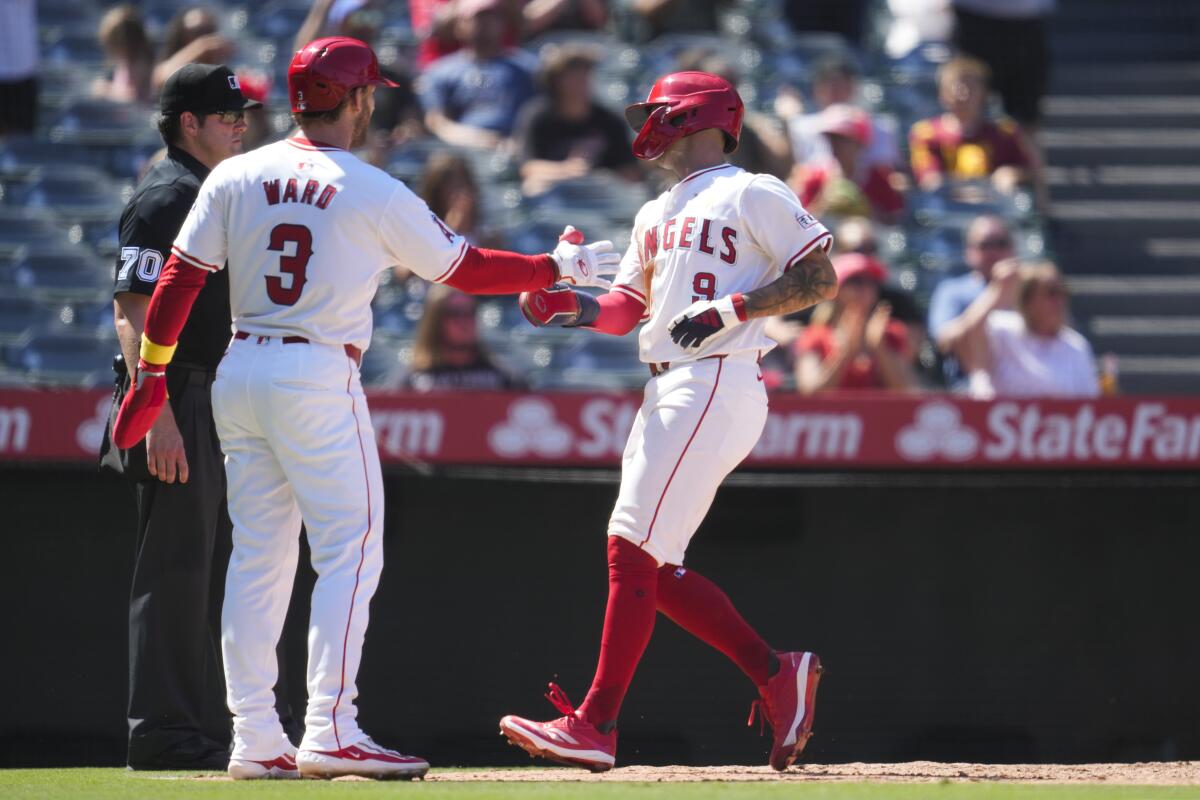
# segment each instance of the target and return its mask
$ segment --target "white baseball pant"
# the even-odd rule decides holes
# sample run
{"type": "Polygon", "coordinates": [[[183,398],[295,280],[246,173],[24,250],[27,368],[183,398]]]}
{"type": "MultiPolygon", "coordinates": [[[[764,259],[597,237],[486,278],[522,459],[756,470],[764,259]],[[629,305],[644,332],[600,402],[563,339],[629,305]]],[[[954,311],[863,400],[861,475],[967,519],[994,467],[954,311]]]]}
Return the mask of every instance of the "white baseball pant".
{"type": "Polygon", "coordinates": [[[258,760],[277,757],[286,742],[271,691],[277,679],[276,645],[279,640],[295,576],[301,520],[305,523],[317,580],[312,594],[308,649],[306,733],[300,749],[337,750],[365,738],[356,721],[356,680],[368,618],[368,606],[382,571],[383,489],[377,447],[357,367],[341,347],[252,337],[233,341],[217,372],[212,392],[215,421],[226,461],[229,512],[233,523],[233,550],[227,576],[222,621],[222,641],[228,705],[234,716],[233,758],[258,760]]]}
{"type": "Polygon", "coordinates": [[[682,564],[688,543],[705,517],[721,482],[751,451],[761,435],[767,416],[767,397],[755,353],[744,353],[675,365],[649,381],[624,451],[620,492],[606,533],[628,539],[663,564],[682,564]]]}

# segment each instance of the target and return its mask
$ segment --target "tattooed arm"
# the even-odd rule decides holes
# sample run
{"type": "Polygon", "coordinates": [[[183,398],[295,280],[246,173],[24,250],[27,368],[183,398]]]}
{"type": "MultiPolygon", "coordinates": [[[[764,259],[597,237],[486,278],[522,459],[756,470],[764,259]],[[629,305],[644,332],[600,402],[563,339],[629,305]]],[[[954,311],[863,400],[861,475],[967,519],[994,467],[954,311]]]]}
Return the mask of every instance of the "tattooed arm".
{"type": "Polygon", "coordinates": [[[667,330],[675,343],[686,349],[699,347],[710,337],[753,318],[773,316],[795,312],[837,296],[837,278],[829,258],[823,250],[817,248],[792,266],[783,276],[764,287],[745,293],[738,293],[713,300],[695,302],[671,322],[667,330]]]}
{"type": "Polygon", "coordinates": [[[815,248],[782,276],[768,285],[744,294],[743,299],[746,318],[766,317],[787,314],[802,310],[825,300],[832,300],[837,294],[837,278],[828,255],[820,248],[815,248]]]}

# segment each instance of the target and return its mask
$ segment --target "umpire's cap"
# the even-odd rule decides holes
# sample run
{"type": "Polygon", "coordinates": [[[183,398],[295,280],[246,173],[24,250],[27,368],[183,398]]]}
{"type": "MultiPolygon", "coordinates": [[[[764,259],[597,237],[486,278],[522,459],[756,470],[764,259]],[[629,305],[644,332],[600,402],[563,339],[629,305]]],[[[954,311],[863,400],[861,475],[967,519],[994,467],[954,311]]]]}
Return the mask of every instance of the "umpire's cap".
{"type": "Polygon", "coordinates": [[[160,111],[165,117],[188,111],[197,114],[203,114],[259,108],[262,104],[256,101],[247,99],[242,92],[238,78],[227,66],[192,63],[181,67],[168,78],[163,87],[160,98],[160,111]]]}

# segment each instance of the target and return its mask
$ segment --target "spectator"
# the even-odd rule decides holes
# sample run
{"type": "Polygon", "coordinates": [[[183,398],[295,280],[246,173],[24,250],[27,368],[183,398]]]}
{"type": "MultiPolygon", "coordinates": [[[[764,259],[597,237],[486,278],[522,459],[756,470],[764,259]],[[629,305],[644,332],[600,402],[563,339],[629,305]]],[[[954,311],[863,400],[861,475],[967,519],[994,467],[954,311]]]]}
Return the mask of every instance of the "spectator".
{"type": "Polygon", "coordinates": [[[397,387],[419,392],[472,390],[477,391],[496,391],[523,388],[518,381],[494,365],[482,349],[477,337],[475,298],[442,285],[433,285],[426,299],[424,314],[417,330],[410,369],[397,387]]]}
{"type": "Polygon", "coordinates": [[[35,0],[7,0],[4,13],[5,24],[0,27],[0,136],[12,133],[31,133],[36,124],[37,96],[38,37],[35,0]]]}
{"type": "Polygon", "coordinates": [[[101,18],[98,31],[98,38],[112,69],[111,76],[98,78],[92,84],[92,95],[117,102],[147,103],[155,98],[156,92],[152,84],[154,69],[153,51],[139,10],[131,5],[120,5],[112,8],[101,18]]]}
{"type": "Polygon", "coordinates": [[[637,30],[633,34],[638,41],[649,41],[667,33],[690,32],[716,32],[718,28],[718,9],[734,5],[728,0],[620,0],[632,14],[632,21],[637,30]]]}
{"type": "Polygon", "coordinates": [[[528,0],[522,10],[526,38],[550,31],[559,30],[597,30],[605,28],[608,18],[607,0],[528,0]]]}
{"type": "Polygon", "coordinates": [[[797,389],[804,394],[841,390],[884,389],[898,391],[914,391],[918,386],[911,365],[916,356],[903,323],[892,318],[890,304],[880,301],[880,290],[888,274],[886,267],[876,259],[862,254],[842,254],[832,260],[839,279],[839,294],[834,300],[817,307],[809,325],[795,343],[797,389]]]}
{"type": "Polygon", "coordinates": [[[449,143],[482,148],[494,147],[511,134],[519,110],[535,93],[532,65],[524,53],[510,50],[503,45],[504,24],[499,0],[460,0],[455,28],[463,45],[462,50],[443,57],[432,64],[421,78],[421,98],[426,111],[426,125],[437,137],[449,143]]]}
{"type": "Polygon", "coordinates": [[[949,180],[969,180],[990,178],[998,190],[1011,193],[1019,184],[1033,182],[1035,162],[1016,123],[1007,118],[994,122],[985,116],[990,72],[987,66],[976,59],[961,56],[950,60],[938,70],[939,99],[945,111],[942,115],[915,123],[910,132],[911,171],[923,190],[937,190],[949,180]]]}
{"type": "Polygon", "coordinates": [[[293,40],[293,51],[298,51],[311,41],[328,36],[346,36],[370,43],[376,38],[383,16],[377,8],[378,0],[314,0],[309,12],[298,29],[293,40]]]}
{"type": "Polygon", "coordinates": [[[166,79],[184,65],[191,63],[224,63],[232,56],[234,49],[233,44],[219,33],[218,21],[211,10],[202,6],[194,6],[178,11],[166,27],[160,61],[154,68],[153,81],[155,91],[161,88],[166,79]]]}
{"type": "MultiPolygon", "coordinates": [[[[456,31],[456,23],[459,4],[458,0],[412,0],[409,4],[411,29],[421,38],[416,57],[416,68],[421,72],[436,60],[459,50],[462,46],[456,31]]],[[[507,48],[517,47],[520,43],[523,14],[521,6],[522,0],[508,0],[502,3],[500,9],[504,22],[503,45],[507,48]]]]}
{"type": "Polygon", "coordinates": [[[963,364],[970,370],[969,395],[974,398],[1021,397],[1094,398],[1100,394],[1093,351],[1085,338],[1067,325],[1067,292],[1057,268],[1048,262],[1020,265],[1010,261],[995,266],[990,284],[961,316],[948,325],[944,335],[963,355],[963,364]]]}
{"type": "Polygon", "coordinates": [[[830,156],[796,166],[789,181],[805,207],[818,215],[855,216],[870,216],[885,221],[893,221],[904,208],[904,199],[899,189],[903,184],[897,173],[883,165],[865,165],[861,163],[862,156],[870,141],[871,131],[869,116],[860,109],[844,104],[828,106],[822,114],[821,131],[828,143],[830,156]]]}
{"type": "MultiPolygon", "coordinates": [[[[801,163],[818,160],[829,155],[829,147],[821,129],[824,122],[823,111],[830,106],[842,104],[857,105],[859,96],[858,69],[851,60],[843,56],[834,56],[820,61],[814,70],[811,94],[815,108],[807,112],[800,94],[790,87],[782,87],[776,99],[776,111],[786,124],[795,161],[801,163]]],[[[876,117],[870,117],[871,133],[870,142],[862,158],[864,165],[882,164],[894,169],[901,163],[894,128],[876,117]]]]}
{"type": "Polygon", "coordinates": [[[867,0],[806,0],[802,2],[787,2],[782,4],[782,12],[793,30],[799,32],[829,32],[839,34],[855,45],[861,45],[867,18],[867,0]]]}
{"type": "Polygon", "coordinates": [[[609,170],[631,181],[640,180],[641,172],[632,153],[626,123],[593,99],[592,76],[597,56],[588,49],[570,45],[550,49],[544,59],[541,76],[546,93],[527,104],[521,114],[513,137],[521,150],[521,173],[526,194],[540,194],[558,181],[582,177],[597,169],[609,170]]]}
{"type": "Polygon", "coordinates": [[[1041,114],[1041,100],[1047,88],[1049,57],[1047,41],[1047,19],[1054,9],[1056,0],[954,0],[955,30],[954,39],[957,46],[964,54],[980,59],[990,67],[996,89],[1002,99],[1006,113],[1017,121],[1029,136],[1034,136],[1041,114]]]}
{"type": "Polygon", "coordinates": [[[931,296],[928,319],[928,330],[937,347],[944,354],[943,368],[947,385],[951,388],[962,388],[965,377],[953,348],[953,343],[947,336],[947,326],[962,315],[987,287],[992,278],[993,269],[999,264],[1008,261],[1015,263],[1016,251],[1011,228],[1003,218],[993,215],[984,215],[974,219],[966,229],[963,258],[970,271],[961,275],[944,278],[936,286],[931,296]]]}
{"type": "MultiPolygon", "coordinates": [[[[776,120],[747,108],[743,121],[742,133],[737,148],[729,157],[729,162],[750,172],[770,174],[786,181],[793,163],[792,149],[785,133],[779,129],[776,120]]],[[[729,61],[705,48],[694,48],[681,54],[677,60],[679,70],[695,70],[717,75],[737,87],[742,77],[729,61]]]]}
{"type": "Polygon", "coordinates": [[[467,161],[460,156],[445,151],[431,156],[425,170],[419,193],[432,211],[452,230],[464,236],[474,246],[497,247],[503,244],[502,239],[497,233],[486,229],[482,223],[480,191],[476,180],[467,161]]]}
{"type": "Polygon", "coordinates": [[[887,10],[891,19],[884,46],[887,55],[894,59],[902,59],[923,45],[933,43],[944,43],[950,40],[954,22],[949,6],[951,0],[887,0],[887,10]]]}

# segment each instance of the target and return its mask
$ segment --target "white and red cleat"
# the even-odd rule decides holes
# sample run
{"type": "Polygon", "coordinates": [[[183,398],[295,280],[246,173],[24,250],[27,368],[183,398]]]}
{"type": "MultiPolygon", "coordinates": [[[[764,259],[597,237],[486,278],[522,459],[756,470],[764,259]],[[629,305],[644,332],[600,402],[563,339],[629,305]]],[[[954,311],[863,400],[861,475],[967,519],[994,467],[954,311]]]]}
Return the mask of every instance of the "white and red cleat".
{"type": "Polygon", "coordinates": [[[504,716],[500,722],[500,731],[510,742],[534,756],[539,756],[566,765],[582,767],[595,772],[607,771],[615,765],[616,728],[605,734],[580,717],[561,688],[551,682],[546,696],[564,716],[548,722],[536,722],[512,715],[504,716]]]}
{"type": "Polygon", "coordinates": [[[227,770],[230,777],[236,780],[274,779],[297,779],[301,776],[296,763],[294,752],[286,752],[275,758],[270,760],[230,759],[227,770]]]}
{"type": "Polygon", "coordinates": [[[422,758],[405,755],[379,746],[368,737],[354,744],[335,751],[322,751],[301,749],[295,758],[301,777],[330,779],[345,776],[357,776],[381,779],[410,779],[423,777],[429,770],[430,764],[422,758]]]}
{"type": "Polygon", "coordinates": [[[797,759],[811,736],[815,709],[815,694],[823,668],[817,654],[809,652],[778,653],[780,669],[760,691],[761,700],[754,703],[748,724],[752,724],[756,708],[765,715],[773,730],[773,745],[770,757],[770,767],[783,772],[797,759]]]}

